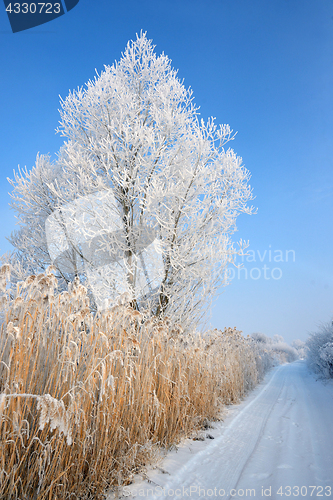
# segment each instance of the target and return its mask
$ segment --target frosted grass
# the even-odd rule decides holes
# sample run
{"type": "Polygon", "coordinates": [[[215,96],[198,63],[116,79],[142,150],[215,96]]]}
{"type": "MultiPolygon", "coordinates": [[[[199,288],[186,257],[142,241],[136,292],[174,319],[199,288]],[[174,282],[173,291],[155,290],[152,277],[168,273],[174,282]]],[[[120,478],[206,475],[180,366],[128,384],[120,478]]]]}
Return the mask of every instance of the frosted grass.
{"type": "Polygon", "coordinates": [[[76,279],[65,292],[59,293],[52,266],[43,274],[29,277],[16,285],[16,290],[8,290],[9,266],[0,269],[2,290],[2,321],[0,335],[0,497],[4,499],[102,499],[105,491],[110,487],[129,484],[133,475],[153,460],[158,447],[168,448],[201,429],[207,421],[219,419],[224,405],[235,402],[254,386],[272,364],[272,358],[250,338],[245,339],[236,329],[214,330],[203,335],[184,335],[182,327],[166,317],[162,320],[134,310],[125,303],[92,315],[86,288],[76,279]]]}

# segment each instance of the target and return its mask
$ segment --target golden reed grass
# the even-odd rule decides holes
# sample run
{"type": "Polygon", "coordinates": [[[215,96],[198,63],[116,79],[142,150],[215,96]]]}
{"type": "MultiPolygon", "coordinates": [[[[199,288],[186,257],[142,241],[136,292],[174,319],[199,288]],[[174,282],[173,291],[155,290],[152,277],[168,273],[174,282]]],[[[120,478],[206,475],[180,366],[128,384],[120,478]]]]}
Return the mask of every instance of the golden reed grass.
{"type": "Polygon", "coordinates": [[[148,462],[157,446],[168,447],[201,428],[205,422],[219,418],[223,404],[234,402],[256,384],[265,369],[267,362],[250,339],[245,339],[237,330],[212,331],[204,336],[183,334],[181,327],[169,321],[144,316],[124,304],[94,315],[90,312],[86,289],[75,280],[67,292],[57,293],[56,280],[50,267],[45,274],[30,277],[18,284],[14,299],[10,300],[6,288],[7,266],[2,266],[1,273],[3,319],[0,334],[0,498],[17,500],[70,499],[102,499],[107,488],[129,483],[133,474],[148,462]]]}

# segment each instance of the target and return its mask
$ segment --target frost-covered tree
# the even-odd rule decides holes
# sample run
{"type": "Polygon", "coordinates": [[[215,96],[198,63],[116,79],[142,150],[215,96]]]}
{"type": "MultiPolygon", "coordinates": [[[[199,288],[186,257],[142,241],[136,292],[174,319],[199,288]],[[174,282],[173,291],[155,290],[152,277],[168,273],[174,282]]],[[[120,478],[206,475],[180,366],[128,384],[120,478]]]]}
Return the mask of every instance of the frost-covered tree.
{"type": "Polygon", "coordinates": [[[292,362],[298,359],[298,354],[295,348],[287,344],[282,336],[277,334],[273,336],[273,338],[268,337],[262,333],[258,332],[251,335],[252,339],[263,349],[267,352],[279,362],[292,362]]]}
{"type": "Polygon", "coordinates": [[[143,33],[130,43],[119,61],[108,67],[84,88],[72,92],[61,103],[61,119],[58,131],[66,138],[54,164],[46,157],[39,157],[31,173],[22,172],[13,180],[12,206],[16,209],[21,229],[10,238],[21,256],[28,255],[39,269],[43,269],[53,261],[62,277],[67,281],[78,275],[86,278],[99,308],[115,301],[120,294],[137,309],[149,307],[156,316],[168,316],[186,327],[197,323],[205,314],[218,289],[227,282],[226,273],[227,267],[244,247],[242,240],[235,249],[231,237],[236,229],[236,218],[241,213],[252,213],[248,203],[252,198],[248,172],[232,149],[225,149],[225,144],[233,138],[229,125],[217,126],[212,118],[205,122],[199,118],[198,110],[193,103],[192,91],[179,80],[167,56],[154,54],[154,46],[143,33]]]}
{"type": "Polygon", "coordinates": [[[263,345],[271,345],[273,342],[271,338],[260,332],[256,332],[251,334],[252,339],[253,339],[258,343],[262,344],[263,345]]]}
{"type": "Polygon", "coordinates": [[[306,355],[306,343],[300,339],[296,339],[292,342],[291,346],[297,351],[298,355],[301,359],[304,359],[306,355]]]}
{"type": "Polygon", "coordinates": [[[270,348],[272,352],[277,354],[281,362],[292,362],[298,359],[298,354],[296,350],[285,342],[276,342],[271,345],[270,348]]]}
{"type": "Polygon", "coordinates": [[[11,206],[17,214],[18,222],[21,226],[20,230],[13,232],[9,240],[16,249],[16,255],[11,255],[3,256],[3,260],[10,263],[21,279],[23,279],[23,273],[32,273],[44,271],[50,263],[50,256],[48,251],[45,230],[45,220],[59,207],[59,200],[51,189],[50,184],[56,179],[60,182],[61,176],[63,171],[59,164],[51,162],[49,155],[39,155],[38,153],[34,167],[30,172],[26,168],[23,170],[19,169],[18,173],[14,173],[14,180],[8,179],[14,189],[11,195],[13,200],[11,206]],[[19,264],[14,263],[18,257],[19,264]],[[22,272],[17,272],[19,267],[22,272]]]}

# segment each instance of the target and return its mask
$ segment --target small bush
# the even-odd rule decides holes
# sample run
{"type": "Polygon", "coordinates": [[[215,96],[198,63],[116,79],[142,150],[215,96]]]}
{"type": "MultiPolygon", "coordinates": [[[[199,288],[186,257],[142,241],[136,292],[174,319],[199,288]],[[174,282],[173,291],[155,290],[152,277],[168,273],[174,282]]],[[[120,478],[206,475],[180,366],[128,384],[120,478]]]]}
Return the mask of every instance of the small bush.
{"type": "Polygon", "coordinates": [[[299,358],[304,359],[306,356],[306,343],[303,341],[299,339],[297,339],[292,342],[292,346],[296,351],[299,357],[299,358]]]}
{"type": "Polygon", "coordinates": [[[271,348],[272,352],[276,354],[279,358],[280,363],[292,362],[299,358],[296,350],[285,342],[279,342],[277,343],[272,345],[271,348]]]}
{"type": "Polygon", "coordinates": [[[323,325],[318,332],[312,333],[306,343],[307,359],[308,364],[311,369],[325,378],[333,378],[333,322],[331,322],[323,325]]]}
{"type": "Polygon", "coordinates": [[[292,362],[299,358],[298,352],[292,347],[285,342],[283,337],[279,335],[275,335],[271,338],[262,333],[253,333],[251,337],[257,344],[263,350],[267,353],[269,360],[274,359],[276,364],[290,362],[292,362]]]}

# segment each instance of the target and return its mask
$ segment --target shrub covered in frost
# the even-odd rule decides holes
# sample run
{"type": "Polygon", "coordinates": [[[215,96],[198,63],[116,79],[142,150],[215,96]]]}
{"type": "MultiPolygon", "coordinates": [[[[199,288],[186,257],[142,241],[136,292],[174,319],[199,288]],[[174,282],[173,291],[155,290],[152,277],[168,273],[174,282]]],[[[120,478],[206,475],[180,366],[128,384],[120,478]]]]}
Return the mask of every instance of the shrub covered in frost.
{"type": "Polygon", "coordinates": [[[272,339],[264,334],[260,332],[256,332],[251,335],[252,339],[254,339],[257,343],[264,344],[270,344],[272,343],[272,339]]]}
{"type": "Polygon", "coordinates": [[[306,356],[306,343],[300,339],[296,339],[291,343],[292,347],[296,350],[299,357],[299,358],[304,359],[306,356]]]}
{"type": "Polygon", "coordinates": [[[272,344],[271,348],[272,352],[276,353],[279,358],[281,362],[292,362],[299,358],[296,350],[285,342],[278,342],[273,344],[272,344]]]}
{"type": "Polygon", "coordinates": [[[272,338],[266,336],[265,334],[257,332],[252,334],[251,337],[257,344],[260,347],[261,351],[265,352],[268,357],[272,359],[277,363],[293,362],[299,357],[296,349],[287,344],[282,336],[276,335],[272,338]]]}
{"type": "Polygon", "coordinates": [[[310,367],[315,372],[320,374],[326,378],[333,378],[333,322],[331,322],[321,326],[319,331],[311,334],[306,344],[307,352],[307,360],[310,367]]]}

